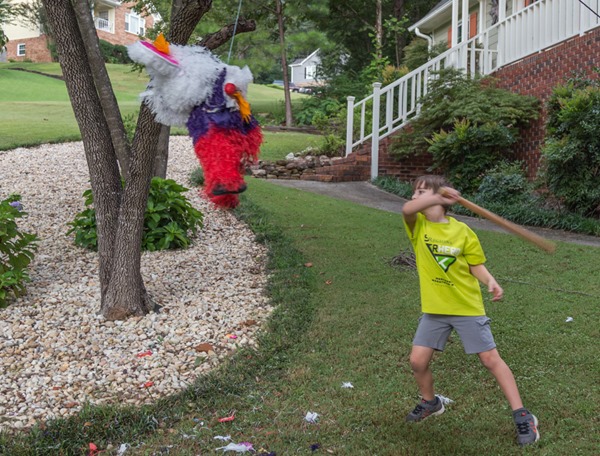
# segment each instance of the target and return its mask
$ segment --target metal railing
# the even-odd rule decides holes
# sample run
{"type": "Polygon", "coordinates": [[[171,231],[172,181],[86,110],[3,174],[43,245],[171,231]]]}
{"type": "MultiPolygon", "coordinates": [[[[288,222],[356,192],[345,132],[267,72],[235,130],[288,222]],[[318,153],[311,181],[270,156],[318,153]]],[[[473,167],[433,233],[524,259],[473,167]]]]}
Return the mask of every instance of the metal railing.
{"type": "Polygon", "coordinates": [[[113,25],[111,21],[99,17],[95,17],[94,20],[95,25],[96,29],[105,31],[110,32],[114,32],[113,27],[113,25]]]}
{"type": "Polygon", "coordinates": [[[380,83],[373,83],[373,94],[355,103],[355,97],[347,97],[346,157],[356,147],[371,140],[371,178],[377,177],[379,141],[404,127],[419,111],[421,98],[427,93],[429,84],[441,69],[452,67],[464,70],[467,75],[488,75],[500,68],[536,52],[540,52],[570,38],[584,33],[600,25],[600,19],[593,13],[600,10],[600,0],[584,0],[590,9],[575,0],[541,0],[515,13],[465,42],[461,43],[429,61],[422,66],[385,87],[380,83]]]}

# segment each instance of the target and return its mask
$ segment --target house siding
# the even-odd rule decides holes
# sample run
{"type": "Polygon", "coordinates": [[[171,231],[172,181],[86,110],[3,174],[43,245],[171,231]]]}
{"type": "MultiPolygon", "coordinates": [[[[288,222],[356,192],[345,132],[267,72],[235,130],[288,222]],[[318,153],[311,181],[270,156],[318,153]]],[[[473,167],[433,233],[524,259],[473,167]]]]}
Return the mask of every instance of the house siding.
{"type": "MultiPolygon", "coordinates": [[[[40,35],[39,30],[31,30],[21,26],[12,26],[7,28],[6,32],[9,39],[6,48],[6,60],[15,61],[28,61],[44,63],[52,61],[51,54],[47,47],[46,36],[40,35]],[[19,44],[26,44],[26,54],[23,56],[17,56],[17,48],[19,44]]],[[[111,20],[114,20],[114,33],[109,32],[102,30],[96,30],[99,38],[115,45],[126,45],[134,43],[140,39],[139,35],[125,31],[125,15],[131,11],[130,9],[135,3],[125,3],[114,9],[114,15],[111,15],[111,20]]],[[[153,16],[144,16],[146,30],[154,25],[154,20],[153,16]]]]}

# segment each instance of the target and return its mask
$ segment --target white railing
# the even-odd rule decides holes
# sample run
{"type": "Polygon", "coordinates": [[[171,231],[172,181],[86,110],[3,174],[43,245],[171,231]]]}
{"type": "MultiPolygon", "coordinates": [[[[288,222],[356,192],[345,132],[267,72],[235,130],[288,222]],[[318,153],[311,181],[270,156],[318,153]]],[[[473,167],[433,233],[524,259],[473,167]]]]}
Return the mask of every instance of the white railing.
{"type": "Polygon", "coordinates": [[[107,31],[108,32],[114,32],[112,22],[109,21],[105,19],[99,17],[95,17],[94,20],[95,25],[96,29],[101,30],[107,31]]]}
{"type": "Polygon", "coordinates": [[[379,141],[404,127],[420,110],[420,98],[427,93],[429,83],[441,69],[452,67],[464,70],[469,75],[487,75],[528,55],[544,50],[576,35],[580,35],[600,25],[600,19],[593,13],[600,11],[600,0],[584,0],[590,9],[586,8],[577,0],[541,0],[515,13],[469,40],[452,48],[394,82],[384,87],[379,83],[373,84],[373,94],[355,103],[355,97],[347,97],[346,157],[358,145],[371,141],[371,178],[377,177],[379,141]]]}

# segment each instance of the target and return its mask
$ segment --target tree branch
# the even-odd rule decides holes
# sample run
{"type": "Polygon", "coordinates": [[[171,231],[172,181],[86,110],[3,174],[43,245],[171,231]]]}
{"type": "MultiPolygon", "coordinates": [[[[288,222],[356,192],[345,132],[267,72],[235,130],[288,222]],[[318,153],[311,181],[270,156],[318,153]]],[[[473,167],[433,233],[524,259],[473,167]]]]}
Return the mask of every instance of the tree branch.
{"type": "Polygon", "coordinates": [[[253,20],[247,20],[243,18],[239,18],[236,28],[234,24],[226,25],[218,31],[207,35],[198,43],[210,50],[214,50],[231,39],[233,37],[234,29],[235,28],[236,35],[242,33],[251,32],[256,30],[256,22],[253,20]]]}

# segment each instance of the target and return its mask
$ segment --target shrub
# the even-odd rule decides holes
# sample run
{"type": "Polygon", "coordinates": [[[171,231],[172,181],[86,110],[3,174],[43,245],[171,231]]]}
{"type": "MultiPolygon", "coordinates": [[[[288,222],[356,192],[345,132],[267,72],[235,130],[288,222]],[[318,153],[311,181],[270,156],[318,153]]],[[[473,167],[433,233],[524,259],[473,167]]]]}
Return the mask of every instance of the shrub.
{"type": "Polygon", "coordinates": [[[115,45],[103,40],[100,40],[100,49],[104,59],[105,63],[120,64],[128,64],[132,63],[132,62],[128,55],[126,47],[122,45],[115,45]]]}
{"type": "Polygon", "coordinates": [[[36,235],[20,232],[15,220],[26,215],[22,208],[19,195],[11,195],[10,197],[0,202],[0,308],[6,307],[8,298],[12,295],[18,297],[25,292],[24,282],[29,281],[29,277],[27,269],[38,247],[38,239],[36,235]]]}
{"type": "MultiPolygon", "coordinates": [[[[191,242],[190,237],[202,226],[203,214],[192,206],[182,193],[189,190],[170,179],[163,179],[156,177],[152,181],[145,216],[142,243],[142,249],[150,251],[186,248],[191,242]]],[[[97,251],[97,240],[95,210],[91,207],[93,203],[92,190],[87,190],[83,194],[87,208],[83,211],[77,214],[73,222],[69,223],[71,227],[67,234],[75,233],[75,244],[91,250],[97,251]]]]}
{"type": "Polygon", "coordinates": [[[485,205],[492,203],[497,203],[506,205],[513,204],[521,204],[532,201],[532,186],[528,181],[523,170],[521,162],[514,162],[502,161],[501,163],[493,167],[483,178],[475,196],[478,203],[485,205]]]}
{"type": "Polygon", "coordinates": [[[588,81],[584,87],[581,80],[569,80],[566,85],[555,88],[548,102],[549,115],[546,141],[542,151],[543,160],[539,175],[541,182],[571,211],[587,216],[600,217],[600,135],[600,88],[598,82],[588,81]]]}
{"type": "Polygon", "coordinates": [[[433,133],[432,139],[428,140],[430,145],[429,150],[433,158],[433,168],[442,171],[456,188],[465,193],[471,194],[475,192],[479,186],[486,171],[493,167],[502,157],[504,153],[516,140],[513,131],[501,124],[492,122],[479,125],[473,124],[468,120],[457,120],[449,133],[442,129],[439,133],[433,133]]]}
{"type": "Polygon", "coordinates": [[[410,122],[410,128],[392,140],[390,152],[399,158],[425,153],[429,148],[428,139],[432,138],[433,134],[443,129],[448,132],[452,130],[457,120],[462,121],[467,120],[475,127],[487,124],[498,124],[510,129],[516,137],[519,127],[527,126],[531,119],[537,118],[539,101],[535,98],[520,95],[495,87],[495,82],[492,78],[472,79],[455,69],[445,69],[438,73],[436,78],[431,81],[427,94],[421,99],[421,109],[419,115],[410,122]]]}

